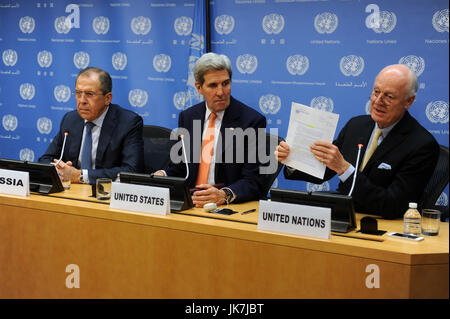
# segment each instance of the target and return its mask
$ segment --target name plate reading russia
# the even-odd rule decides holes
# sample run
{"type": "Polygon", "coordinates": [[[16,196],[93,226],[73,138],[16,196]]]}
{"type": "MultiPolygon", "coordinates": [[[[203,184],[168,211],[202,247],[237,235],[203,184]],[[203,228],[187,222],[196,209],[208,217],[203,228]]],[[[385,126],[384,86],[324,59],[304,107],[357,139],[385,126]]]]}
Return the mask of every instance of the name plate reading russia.
{"type": "Polygon", "coordinates": [[[259,206],[258,229],[282,233],[326,239],[330,239],[331,223],[331,209],[327,208],[303,205],[261,200],[259,206]]]}
{"type": "Polygon", "coordinates": [[[111,197],[110,208],[122,209],[151,214],[166,215],[170,213],[170,196],[169,189],[165,188],[131,184],[113,182],[111,189],[111,197]]]}
{"type": "Polygon", "coordinates": [[[20,171],[0,169],[0,193],[13,195],[26,196],[30,195],[29,186],[29,173],[20,171]]]}

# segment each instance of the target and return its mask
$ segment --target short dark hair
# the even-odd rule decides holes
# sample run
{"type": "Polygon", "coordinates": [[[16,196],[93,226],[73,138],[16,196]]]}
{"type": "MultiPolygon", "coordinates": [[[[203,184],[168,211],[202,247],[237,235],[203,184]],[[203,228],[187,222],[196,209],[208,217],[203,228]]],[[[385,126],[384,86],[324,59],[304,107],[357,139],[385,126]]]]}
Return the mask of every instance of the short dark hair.
{"type": "Polygon", "coordinates": [[[98,75],[100,83],[100,90],[101,88],[103,94],[106,94],[112,91],[112,80],[108,72],[105,71],[101,69],[94,67],[87,67],[79,72],[77,76],[76,81],[77,81],[80,76],[89,76],[93,73],[99,74],[98,75]]]}

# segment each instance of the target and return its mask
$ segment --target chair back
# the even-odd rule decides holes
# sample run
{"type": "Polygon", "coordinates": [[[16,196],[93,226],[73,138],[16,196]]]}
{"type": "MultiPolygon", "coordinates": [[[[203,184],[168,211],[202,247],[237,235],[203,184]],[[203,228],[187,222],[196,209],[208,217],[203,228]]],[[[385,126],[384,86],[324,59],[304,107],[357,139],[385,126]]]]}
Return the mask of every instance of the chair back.
{"type": "Polygon", "coordinates": [[[165,169],[170,162],[170,151],[172,147],[178,140],[170,140],[171,129],[159,126],[149,125],[144,125],[143,129],[144,151],[144,155],[145,173],[151,173],[161,169],[165,169]]]}

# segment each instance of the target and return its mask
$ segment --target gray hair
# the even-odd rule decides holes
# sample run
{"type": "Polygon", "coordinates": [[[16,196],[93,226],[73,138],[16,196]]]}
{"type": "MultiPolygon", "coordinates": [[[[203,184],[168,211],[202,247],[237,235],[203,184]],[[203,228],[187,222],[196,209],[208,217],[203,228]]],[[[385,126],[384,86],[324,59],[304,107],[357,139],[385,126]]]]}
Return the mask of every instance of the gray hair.
{"type": "Polygon", "coordinates": [[[416,94],[418,90],[418,78],[415,72],[408,67],[407,65],[401,64],[393,64],[395,65],[390,65],[385,67],[380,73],[388,69],[390,69],[394,68],[400,71],[402,71],[398,69],[402,69],[406,71],[409,79],[408,84],[407,93],[407,97],[408,99],[416,95],[416,94]]]}
{"type": "Polygon", "coordinates": [[[103,94],[106,94],[112,91],[112,80],[108,72],[105,71],[101,69],[94,67],[88,67],[82,70],[81,70],[77,76],[76,81],[77,81],[80,76],[85,76],[90,77],[92,73],[97,74],[100,82],[100,90],[101,88],[103,94]]]}
{"type": "Polygon", "coordinates": [[[199,83],[201,87],[204,82],[204,75],[209,71],[213,70],[217,71],[222,70],[227,70],[231,80],[232,74],[232,70],[231,63],[229,59],[226,55],[218,54],[210,52],[203,55],[200,58],[195,64],[194,69],[194,73],[195,81],[199,83]]]}

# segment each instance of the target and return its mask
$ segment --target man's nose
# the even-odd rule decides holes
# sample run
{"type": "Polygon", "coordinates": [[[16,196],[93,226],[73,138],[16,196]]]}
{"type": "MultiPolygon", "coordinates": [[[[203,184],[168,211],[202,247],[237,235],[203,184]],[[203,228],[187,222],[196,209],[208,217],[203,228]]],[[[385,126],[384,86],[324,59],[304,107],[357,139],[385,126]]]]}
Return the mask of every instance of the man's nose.
{"type": "Polygon", "coordinates": [[[218,85],[216,90],[216,94],[219,96],[222,96],[223,94],[223,89],[222,85],[218,85]]]}

